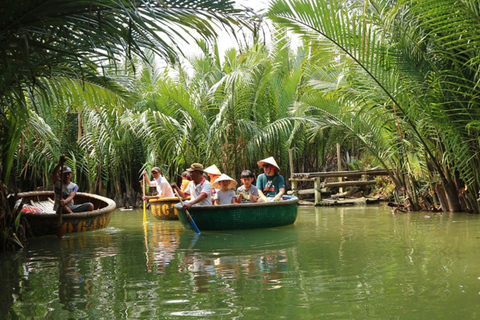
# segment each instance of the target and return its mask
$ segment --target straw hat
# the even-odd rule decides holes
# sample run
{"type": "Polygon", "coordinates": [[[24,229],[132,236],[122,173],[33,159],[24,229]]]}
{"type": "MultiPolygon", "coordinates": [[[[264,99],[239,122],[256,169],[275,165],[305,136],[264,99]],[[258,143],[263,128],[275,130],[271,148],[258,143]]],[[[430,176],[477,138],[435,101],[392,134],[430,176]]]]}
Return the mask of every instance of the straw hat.
{"type": "Polygon", "coordinates": [[[221,174],[215,181],[212,186],[216,189],[220,189],[221,187],[219,183],[219,182],[224,181],[230,181],[228,188],[231,189],[235,188],[237,184],[237,181],[236,181],[232,178],[229,176],[225,174],[221,174]]]}
{"type": "Polygon", "coordinates": [[[214,164],[208,167],[204,170],[205,173],[214,175],[218,175],[220,176],[222,174],[218,167],[214,164]]]}
{"type": "Polygon", "coordinates": [[[273,157],[269,157],[269,158],[264,159],[257,162],[258,165],[261,166],[264,164],[268,164],[274,166],[277,172],[280,171],[280,168],[273,157]]]}

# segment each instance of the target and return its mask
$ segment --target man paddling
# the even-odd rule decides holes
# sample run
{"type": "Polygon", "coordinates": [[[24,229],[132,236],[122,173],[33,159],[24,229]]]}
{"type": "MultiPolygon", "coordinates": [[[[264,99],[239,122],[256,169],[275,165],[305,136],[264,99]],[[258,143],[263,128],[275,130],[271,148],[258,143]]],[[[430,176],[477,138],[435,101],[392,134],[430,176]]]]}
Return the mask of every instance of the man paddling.
{"type": "Polygon", "coordinates": [[[194,205],[211,205],[211,183],[207,180],[203,174],[204,170],[203,165],[198,163],[193,163],[187,171],[191,174],[192,181],[186,187],[185,191],[183,191],[176,185],[173,186],[181,197],[184,198],[187,196],[191,196],[191,201],[184,203],[183,208],[184,210],[188,210],[194,205]]]}
{"type": "Polygon", "coordinates": [[[152,177],[153,175],[154,180],[150,181],[145,170],[142,173],[145,179],[150,187],[156,187],[157,191],[157,195],[153,196],[143,196],[143,200],[152,199],[166,198],[175,197],[171,186],[164,176],[162,174],[162,170],[158,167],[153,167],[151,171],[152,177]]]}
{"type": "Polygon", "coordinates": [[[61,155],[58,163],[54,169],[51,177],[54,187],[55,200],[54,209],[57,213],[61,208],[63,214],[77,212],[91,211],[94,209],[94,205],[90,202],[74,205],[74,198],[78,190],[78,186],[74,183],[70,181],[72,176],[72,170],[68,166],[64,166],[66,159],[65,155],[61,155]],[[61,179],[59,176],[60,169],[62,169],[63,174],[61,179]]]}

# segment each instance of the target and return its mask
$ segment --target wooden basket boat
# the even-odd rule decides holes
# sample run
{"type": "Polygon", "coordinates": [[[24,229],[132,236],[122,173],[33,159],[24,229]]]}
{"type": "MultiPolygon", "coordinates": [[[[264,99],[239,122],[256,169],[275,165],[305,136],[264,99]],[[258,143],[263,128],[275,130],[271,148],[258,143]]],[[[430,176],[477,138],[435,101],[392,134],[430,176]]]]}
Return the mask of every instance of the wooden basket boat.
{"type": "MultiPolygon", "coordinates": [[[[109,223],[112,213],[115,209],[116,205],[114,201],[108,198],[93,194],[78,192],[75,197],[75,204],[79,204],[87,202],[93,203],[95,210],[91,211],[66,214],[62,214],[62,234],[69,233],[95,230],[107,227],[109,223]]],[[[18,198],[23,198],[23,203],[38,209],[42,213],[22,212],[22,217],[27,220],[31,233],[27,231],[27,235],[40,236],[57,234],[57,231],[59,218],[53,209],[54,203],[54,195],[53,191],[37,191],[33,192],[18,193],[18,198]]]]}
{"type": "MultiPolygon", "coordinates": [[[[293,224],[296,221],[298,197],[290,197],[285,200],[273,202],[247,203],[222,205],[200,206],[193,206],[188,210],[200,231],[209,230],[230,230],[245,229],[268,228],[293,224]]],[[[173,207],[177,210],[179,219],[186,229],[192,229],[190,222],[186,213],[182,208],[182,204],[178,203],[173,207]]]]}
{"type": "Polygon", "coordinates": [[[178,220],[178,212],[174,209],[174,205],[179,202],[178,198],[174,197],[167,197],[169,198],[149,199],[150,209],[155,218],[159,220],[178,220]]]}

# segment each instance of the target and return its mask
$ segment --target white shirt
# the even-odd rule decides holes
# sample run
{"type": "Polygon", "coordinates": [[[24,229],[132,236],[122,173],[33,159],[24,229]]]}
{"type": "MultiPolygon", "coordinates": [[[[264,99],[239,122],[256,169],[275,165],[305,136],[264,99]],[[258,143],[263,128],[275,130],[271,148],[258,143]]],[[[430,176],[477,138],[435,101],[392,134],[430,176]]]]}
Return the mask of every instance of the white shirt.
{"type": "Polygon", "coordinates": [[[218,204],[220,205],[227,204],[232,204],[232,199],[237,197],[235,191],[233,190],[223,191],[221,190],[217,190],[215,196],[214,195],[214,200],[218,200],[218,204]]]}
{"type": "Polygon", "coordinates": [[[171,197],[175,197],[175,196],[172,189],[170,184],[168,182],[163,176],[159,175],[158,178],[150,182],[151,187],[152,186],[156,186],[157,191],[159,197],[164,197],[168,198],[171,197]]]}
{"type": "Polygon", "coordinates": [[[203,193],[204,194],[208,196],[205,199],[198,203],[194,204],[194,206],[199,205],[212,205],[211,192],[211,185],[209,181],[204,178],[203,178],[202,182],[196,186],[194,181],[192,180],[187,186],[184,192],[190,195],[191,197],[191,201],[195,199],[203,193]]]}

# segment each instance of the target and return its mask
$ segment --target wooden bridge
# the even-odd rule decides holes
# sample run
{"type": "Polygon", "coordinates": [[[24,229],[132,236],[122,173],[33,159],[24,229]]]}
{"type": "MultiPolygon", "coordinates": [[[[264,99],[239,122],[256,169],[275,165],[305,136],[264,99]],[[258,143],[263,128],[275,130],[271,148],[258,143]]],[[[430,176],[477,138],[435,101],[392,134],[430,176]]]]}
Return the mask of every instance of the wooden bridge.
{"type": "Polygon", "coordinates": [[[344,187],[373,185],[376,184],[376,180],[370,178],[372,177],[379,176],[389,176],[389,170],[383,169],[378,170],[354,171],[315,172],[307,173],[293,173],[289,180],[291,183],[291,190],[287,193],[297,196],[299,195],[314,194],[314,205],[322,205],[322,192],[326,193],[333,188],[340,188],[338,195],[332,195],[332,198],[338,198],[343,192],[344,187]],[[308,189],[298,190],[298,182],[313,182],[314,185],[314,189],[308,189]],[[328,182],[325,180],[328,178],[337,178],[339,181],[328,182]]]}

